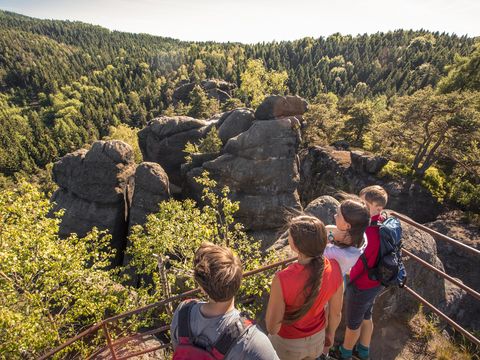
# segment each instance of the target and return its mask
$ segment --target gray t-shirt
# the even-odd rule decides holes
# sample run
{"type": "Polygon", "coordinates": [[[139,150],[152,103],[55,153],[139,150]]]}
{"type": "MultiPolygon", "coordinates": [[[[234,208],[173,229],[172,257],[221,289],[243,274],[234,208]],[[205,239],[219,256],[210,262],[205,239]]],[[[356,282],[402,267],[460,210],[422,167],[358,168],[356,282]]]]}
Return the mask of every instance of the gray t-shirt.
{"type": "MultiPolygon", "coordinates": [[[[279,359],[268,337],[254,325],[253,325],[237,340],[224,360],[277,360],[279,359]]],[[[210,345],[214,344],[220,334],[222,334],[229,324],[236,321],[240,318],[240,313],[236,308],[223,315],[215,317],[205,317],[200,310],[200,305],[206,302],[200,302],[193,305],[190,314],[190,324],[192,335],[204,346],[210,345]]],[[[178,341],[178,318],[179,310],[183,307],[185,303],[181,303],[174,314],[171,326],[171,334],[173,347],[176,348],[178,341]]]]}

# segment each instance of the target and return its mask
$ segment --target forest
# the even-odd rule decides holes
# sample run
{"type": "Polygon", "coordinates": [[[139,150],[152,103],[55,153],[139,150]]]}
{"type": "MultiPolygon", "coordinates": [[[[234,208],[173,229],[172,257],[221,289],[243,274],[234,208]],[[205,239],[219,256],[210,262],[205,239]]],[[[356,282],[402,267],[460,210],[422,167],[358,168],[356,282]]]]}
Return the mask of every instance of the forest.
{"type": "MultiPolygon", "coordinates": [[[[337,141],[347,142],[352,149],[361,149],[386,157],[389,161],[382,171],[382,176],[411,183],[420,182],[445,208],[463,209],[469,221],[480,223],[480,42],[476,38],[422,30],[399,30],[383,33],[352,35],[335,34],[325,37],[253,44],[179,41],[171,38],[119,32],[79,22],[37,19],[0,10],[0,358],[34,358],[102,318],[155,301],[164,295],[158,284],[157,264],[151,253],[186,253],[186,262],[172,260],[181,275],[187,273],[194,249],[205,239],[223,243],[228,236],[217,227],[217,218],[227,219],[226,233],[238,244],[238,250],[250,270],[272,259],[270,254],[261,254],[258,245],[249,240],[240,224],[232,225],[238,203],[228,200],[228,189],[219,195],[210,190],[215,184],[204,178],[206,203],[225,205],[221,213],[213,206],[198,207],[191,201],[170,200],[162,204],[159,213],[149,218],[146,228],[137,227],[131,234],[133,263],[138,271],[153,281],[135,290],[124,284],[124,270],[108,268],[112,253],[106,250],[109,235],[95,229],[81,240],[75,234],[63,240],[58,235],[60,219],[50,216],[51,205],[48,199],[54,189],[51,173],[52,164],[66,154],[100,139],[123,139],[136,149],[136,161],[141,162],[136,133],[152,119],[162,115],[186,115],[206,120],[218,113],[245,106],[255,109],[268,94],[298,94],[310,103],[304,116],[307,125],[302,131],[302,147],[329,145],[337,141]],[[200,85],[210,79],[231,83],[233,96],[223,103],[209,97],[200,85]],[[186,102],[175,100],[175,91],[187,82],[194,84],[186,102]],[[162,244],[152,241],[157,235],[165,238],[162,244]]],[[[269,279],[265,275],[254,278],[241,289],[244,296],[262,296],[269,279]]],[[[83,355],[90,348],[79,345],[73,350],[83,355]]],[[[167,280],[177,287],[176,277],[167,280]]],[[[253,307],[244,309],[253,313],[258,310],[253,307]]],[[[145,325],[138,321],[131,329],[145,325]]]]}
{"type": "Polygon", "coordinates": [[[48,176],[41,170],[67,153],[110,134],[114,128],[122,124],[135,129],[143,128],[150,119],[160,115],[187,115],[206,118],[217,112],[245,105],[255,107],[268,93],[297,94],[307,99],[311,104],[305,145],[324,144],[345,138],[355,146],[387,155],[392,162],[387,169],[395,176],[414,176],[422,180],[429,169],[431,187],[441,200],[450,199],[465,209],[478,212],[478,134],[473,130],[478,119],[479,51],[474,38],[426,31],[399,30],[391,32],[357,36],[334,34],[326,38],[304,38],[299,40],[246,45],[238,43],[188,42],[143,34],[123,33],[79,22],[41,20],[3,11],[0,15],[0,107],[1,133],[0,164],[1,182],[6,184],[16,177],[34,174],[40,183],[48,182],[48,176]],[[206,79],[221,79],[236,85],[234,97],[224,104],[208,100],[202,91],[191,93],[190,105],[171,100],[175,89],[185,82],[200,82],[206,79]],[[406,128],[419,137],[410,139],[403,137],[390,146],[380,146],[378,141],[386,131],[404,134],[406,128]],[[471,120],[453,124],[452,119],[458,116],[468,116],[471,120]],[[415,128],[430,127],[429,135],[419,133],[415,128]],[[460,136],[463,140],[461,146],[449,146],[460,136]],[[432,111],[432,122],[423,116],[425,111],[432,111]],[[448,102],[462,103],[454,110],[449,107],[448,102]],[[444,106],[453,112],[446,114],[438,107],[444,106]],[[412,145],[418,143],[417,154],[411,152],[412,145]],[[442,120],[438,119],[434,112],[442,113],[442,120]],[[416,104],[423,104],[424,109],[415,108],[416,104]],[[445,133],[440,140],[434,134],[445,133]]]}

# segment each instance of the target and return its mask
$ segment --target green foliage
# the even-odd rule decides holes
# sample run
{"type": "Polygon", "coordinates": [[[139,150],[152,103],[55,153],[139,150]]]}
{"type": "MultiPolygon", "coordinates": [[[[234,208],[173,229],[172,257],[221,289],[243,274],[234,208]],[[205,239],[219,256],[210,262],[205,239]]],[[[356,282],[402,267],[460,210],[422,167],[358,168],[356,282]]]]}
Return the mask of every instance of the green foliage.
{"type": "Polygon", "coordinates": [[[450,198],[465,209],[479,213],[480,211],[480,184],[476,184],[466,179],[456,178],[451,182],[450,187],[450,198]]]}
{"type": "Polygon", "coordinates": [[[413,174],[411,169],[406,165],[398,162],[392,161],[390,160],[381,170],[379,174],[380,177],[387,177],[391,179],[399,180],[403,178],[407,178],[412,176],[413,174]]]}
{"type": "Polygon", "coordinates": [[[442,202],[447,194],[446,184],[447,182],[446,175],[440,170],[434,167],[430,167],[426,172],[421,182],[422,185],[440,202],[442,202]]]}
{"type": "Polygon", "coordinates": [[[326,94],[318,94],[314,101],[309,105],[308,110],[303,117],[306,122],[306,126],[303,130],[302,137],[305,146],[318,145],[328,145],[338,139],[338,135],[344,120],[344,116],[338,109],[337,105],[338,101],[338,97],[332,93],[326,94]]]}
{"type": "Polygon", "coordinates": [[[480,42],[476,42],[475,49],[471,55],[464,57],[456,55],[454,64],[447,66],[448,75],[440,80],[438,86],[439,92],[446,93],[454,91],[463,91],[467,90],[474,91],[480,91],[480,42]]]}
{"type": "Polygon", "coordinates": [[[456,160],[464,155],[470,142],[479,138],[480,120],[479,102],[480,98],[479,93],[465,92],[461,93],[437,94],[430,88],[420,90],[412,95],[399,98],[373,129],[373,137],[376,143],[383,145],[379,150],[394,160],[408,164],[413,170],[417,178],[422,179],[426,171],[439,160],[440,156],[456,160]]]}
{"type": "MultiPolygon", "coordinates": [[[[60,219],[46,217],[51,208],[50,202],[35,187],[23,183],[13,190],[2,190],[0,194],[0,358],[14,359],[38,357],[40,351],[56,346],[75,334],[85,326],[98,321],[108,314],[119,313],[135,305],[128,290],[114,282],[114,273],[106,268],[113,253],[107,250],[110,237],[94,229],[85,237],[80,239],[74,235],[62,240],[58,235],[60,219]]],[[[81,353],[86,349],[80,342],[75,350],[81,353]]]]}
{"type": "Polygon", "coordinates": [[[244,107],[245,105],[240,99],[236,98],[233,97],[224,102],[221,108],[221,110],[225,112],[234,110],[238,108],[244,107]]]}
{"type": "Polygon", "coordinates": [[[219,105],[217,99],[209,99],[203,89],[197,84],[192,91],[190,95],[190,108],[188,112],[188,115],[195,118],[206,119],[210,117],[214,114],[219,111],[219,105]]]}
{"type": "Polygon", "coordinates": [[[355,146],[364,147],[364,138],[366,134],[370,129],[371,125],[374,121],[375,114],[373,104],[369,99],[361,102],[356,103],[349,109],[342,131],[345,139],[355,146]]]}
{"type": "Polygon", "coordinates": [[[241,85],[239,92],[246,102],[246,103],[255,108],[260,104],[267,95],[274,94],[285,94],[287,90],[285,83],[288,79],[288,75],[286,71],[279,72],[266,70],[261,60],[248,60],[245,71],[241,74],[241,85]]]}
{"type": "Polygon", "coordinates": [[[138,130],[130,127],[127,125],[121,124],[115,127],[110,127],[109,133],[105,140],[119,140],[123,141],[131,146],[134,152],[135,160],[137,164],[141,163],[143,160],[142,154],[138,142],[138,138],[137,136],[138,130]]]}
{"type": "Polygon", "coordinates": [[[185,161],[190,162],[192,161],[191,155],[197,154],[216,153],[220,151],[222,146],[222,142],[219,137],[217,128],[213,126],[204,138],[200,139],[198,144],[192,144],[191,142],[187,142],[185,147],[184,152],[188,154],[185,161]]]}
{"type": "MultiPolygon", "coordinates": [[[[232,202],[228,197],[230,192],[226,187],[219,189],[215,181],[208,178],[208,173],[203,173],[202,177],[195,179],[203,188],[202,200],[204,204],[202,208],[198,208],[193,200],[178,201],[173,199],[160,203],[160,210],[155,214],[149,215],[145,226],[135,226],[129,238],[132,245],[127,251],[132,258],[131,265],[144,281],[138,293],[147,301],[156,301],[166,297],[165,291],[166,287],[162,286],[161,275],[157,271],[158,263],[154,254],[169,255],[170,268],[165,272],[171,294],[176,294],[195,287],[192,276],[193,255],[201,243],[207,241],[231,247],[243,261],[245,271],[260,267],[263,263],[272,261],[273,254],[264,255],[260,250],[260,244],[246,235],[241,224],[234,222],[234,215],[239,207],[238,202],[232,202]]],[[[261,297],[268,288],[270,274],[260,274],[244,280],[239,294],[236,298],[245,299],[254,296],[261,297]]],[[[241,307],[253,316],[260,310],[258,302],[241,307]]]]}

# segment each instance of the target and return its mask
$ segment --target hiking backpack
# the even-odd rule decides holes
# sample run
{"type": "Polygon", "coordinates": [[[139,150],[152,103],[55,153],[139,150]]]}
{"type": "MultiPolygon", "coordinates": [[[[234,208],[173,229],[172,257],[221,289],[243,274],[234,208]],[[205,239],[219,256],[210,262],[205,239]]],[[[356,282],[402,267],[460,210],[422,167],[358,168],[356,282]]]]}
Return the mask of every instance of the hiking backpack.
{"type": "Polygon", "coordinates": [[[397,218],[391,216],[386,218],[383,222],[372,222],[371,226],[378,226],[379,230],[380,246],[376,262],[374,268],[368,268],[367,260],[363,252],[361,258],[365,268],[368,272],[369,279],[378,281],[384,286],[393,286],[398,285],[401,289],[405,284],[407,275],[405,267],[403,263],[401,250],[402,246],[402,230],[400,222],[397,218]]]}
{"type": "Polygon", "coordinates": [[[225,358],[233,347],[237,340],[241,338],[252,324],[250,321],[242,317],[238,320],[229,324],[223,332],[218,337],[214,344],[206,347],[198,342],[199,338],[194,337],[191,332],[190,321],[190,315],[192,307],[198,302],[190,301],[179,310],[178,327],[178,344],[173,355],[173,360],[185,360],[189,359],[204,360],[221,360],[225,358]]]}

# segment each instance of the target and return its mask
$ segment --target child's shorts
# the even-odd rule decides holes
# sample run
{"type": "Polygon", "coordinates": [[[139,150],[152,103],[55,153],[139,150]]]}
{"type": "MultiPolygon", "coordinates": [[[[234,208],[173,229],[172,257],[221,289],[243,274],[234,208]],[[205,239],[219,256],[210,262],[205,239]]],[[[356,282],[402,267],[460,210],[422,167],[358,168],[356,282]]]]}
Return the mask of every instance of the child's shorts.
{"type": "Polygon", "coordinates": [[[323,350],[325,341],[325,328],[317,333],[307,337],[298,339],[289,339],[283,338],[278,335],[268,335],[269,338],[280,360],[300,360],[298,359],[307,360],[313,360],[318,358],[321,354],[323,350]]]}
{"type": "Polygon", "coordinates": [[[360,326],[363,320],[367,320],[371,319],[373,307],[375,300],[378,295],[384,286],[380,286],[363,290],[359,289],[353,284],[348,284],[346,291],[346,322],[349,329],[353,330],[357,330],[360,326]]]}

